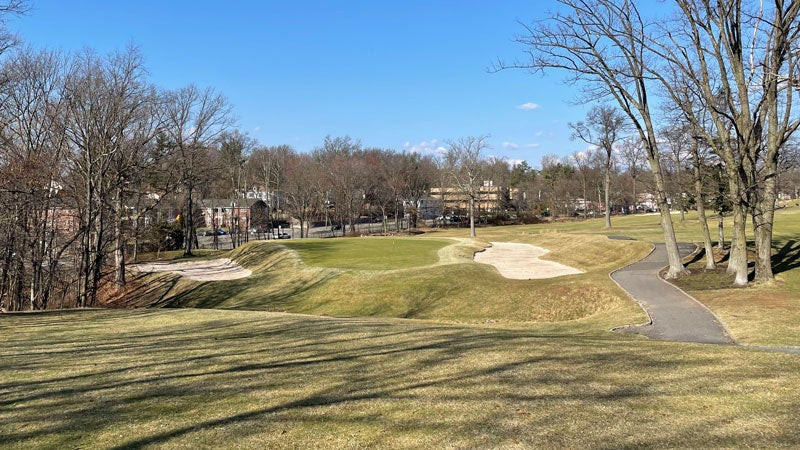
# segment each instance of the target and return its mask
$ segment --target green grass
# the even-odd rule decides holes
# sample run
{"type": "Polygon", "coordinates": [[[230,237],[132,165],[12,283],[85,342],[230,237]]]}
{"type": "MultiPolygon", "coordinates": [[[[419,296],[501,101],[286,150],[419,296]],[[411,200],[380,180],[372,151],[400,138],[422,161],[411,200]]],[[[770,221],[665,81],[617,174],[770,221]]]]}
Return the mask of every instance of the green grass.
{"type": "Polygon", "coordinates": [[[383,238],[372,237],[365,239],[310,239],[296,240],[283,244],[290,249],[297,251],[304,263],[309,266],[348,269],[373,270],[381,270],[400,269],[435,264],[438,259],[437,251],[451,243],[445,240],[400,238],[389,237],[383,238]]]}
{"type": "MultiPolygon", "coordinates": [[[[775,220],[773,265],[777,281],[768,285],[752,284],[745,288],[732,288],[733,278],[724,274],[724,269],[714,273],[704,272],[702,260],[690,266],[692,274],[677,281],[679,286],[712,309],[730,329],[734,337],[741,344],[763,346],[800,346],[800,257],[800,207],[792,206],[777,211],[775,220]]],[[[515,236],[540,234],[544,236],[554,232],[567,234],[622,235],[646,241],[663,242],[663,234],[658,215],[612,216],[612,229],[604,229],[602,219],[568,222],[560,222],[523,226],[478,228],[478,237],[488,240],[506,240],[515,236]]],[[[672,215],[678,241],[702,243],[700,226],[695,213],[689,212],[684,222],[680,222],[677,214],[672,215]]],[[[551,256],[559,255],[561,262],[569,263],[570,258],[591,257],[606,257],[603,253],[556,250],[551,256]]],[[[435,232],[433,236],[462,236],[467,233],[464,229],[435,232]]],[[[725,218],[726,243],[730,241],[731,218],[725,218]]],[[[712,239],[716,239],[716,217],[708,221],[712,231],[712,239]]],[[[558,243],[545,247],[558,249],[558,243]]],[[[752,237],[752,230],[748,227],[748,236],[752,237]]]]}
{"type": "MultiPolygon", "coordinates": [[[[233,281],[206,283],[189,282],[168,274],[152,275],[139,281],[124,303],[133,306],[169,306],[255,309],[335,316],[373,316],[429,319],[455,322],[518,321],[547,322],[580,320],[602,328],[643,321],[645,316],[608,277],[609,272],[645,256],[649,248],[644,242],[607,240],[605,235],[624,235],[645,241],[662,241],[663,237],[658,214],[612,217],[613,228],[604,230],[601,219],[522,226],[478,228],[479,240],[470,241],[466,229],[437,230],[416,238],[364,238],[291,241],[287,243],[254,243],[219,255],[230,256],[255,272],[252,277],[233,281]],[[490,241],[526,242],[553,250],[544,257],[585,270],[585,274],[548,280],[524,281],[502,279],[492,267],[471,263],[472,254],[490,241]]],[[[753,285],[743,289],[732,289],[725,275],[704,273],[703,269],[691,266],[693,275],[678,284],[715,311],[740,343],[764,346],[800,346],[800,244],[800,208],[790,207],[777,212],[775,228],[775,265],[778,282],[768,286],[753,285]]],[[[673,214],[678,240],[699,242],[701,238],[696,216],[690,212],[683,223],[673,214]]],[[[726,230],[731,228],[728,218],[726,230]]]]}
{"type": "Polygon", "coordinates": [[[588,319],[607,329],[627,323],[641,323],[646,315],[607,277],[610,271],[644,256],[650,250],[647,244],[631,241],[613,241],[601,236],[571,235],[556,233],[518,234],[502,238],[558,249],[547,256],[585,270],[584,274],[544,280],[510,280],[501,276],[494,267],[472,262],[473,253],[488,244],[483,241],[415,238],[394,239],[382,238],[365,238],[296,241],[287,246],[270,242],[252,243],[226,254],[253,272],[251,277],[236,280],[202,283],[185,280],[169,274],[148,275],[133,283],[139,287],[124,298],[128,306],[157,306],[244,309],[253,309],[333,316],[370,316],[427,319],[455,322],[556,322],[588,319]]]}
{"type": "Polygon", "coordinates": [[[726,447],[795,447],[800,445],[800,356],[759,352],[727,347],[657,342],[566,323],[520,327],[461,325],[391,319],[337,319],[248,311],[152,310],[74,311],[0,315],[0,362],[0,446],[11,448],[217,448],[379,448],[726,447]]]}

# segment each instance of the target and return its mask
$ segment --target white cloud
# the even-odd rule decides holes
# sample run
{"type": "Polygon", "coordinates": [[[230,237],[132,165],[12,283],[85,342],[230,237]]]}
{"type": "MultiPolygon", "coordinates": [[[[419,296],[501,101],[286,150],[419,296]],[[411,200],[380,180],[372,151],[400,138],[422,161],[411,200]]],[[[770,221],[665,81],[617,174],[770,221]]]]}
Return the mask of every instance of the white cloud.
{"type": "Polygon", "coordinates": [[[507,148],[515,149],[519,148],[519,145],[513,142],[509,142],[507,141],[502,143],[502,147],[507,148]]]}
{"type": "Polygon", "coordinates": [[[530,143],[525,145],[525,148],[538,148],[542,145],[538,143],[530,143]]]}
{"type": "Polygon", "coordinates": [[[438,139],[434,139],[429,141],[422,141],[418,143],[414,144],[408,141],[404,144],[404,148],[409,152],[415,154],[417,153],[422,154],[443,154],[447,152],[447,149],[439,143],[438,139]]]}
{"type": "Polygon", "coordinates": [[[518,109],[529,111],[539,109],[540,105],[531,102],[527,102],[517,106],[518,109]]]}
{"type": "Polygon", "coordinates": [[[511,167],[512,168],[520,164],[526,160],[520,159],[509,159],[507,160],[509,167],[511,167]]]}
{"type": "Polygon", "coordinates": [[[544,132],[540,130],[535,133],[536,138],[537,137],[539,137],[543,136],[544,132]]]}

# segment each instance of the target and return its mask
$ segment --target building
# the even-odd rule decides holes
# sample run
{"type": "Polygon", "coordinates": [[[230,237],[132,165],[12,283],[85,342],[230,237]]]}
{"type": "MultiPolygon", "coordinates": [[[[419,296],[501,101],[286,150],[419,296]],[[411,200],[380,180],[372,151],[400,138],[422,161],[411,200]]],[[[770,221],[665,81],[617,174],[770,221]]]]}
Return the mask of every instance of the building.
{"type": "Polygon", "coordinates": [[[659,210],[655,195],[651,193],[637,193],[636,209],[639,211],[650,212],[655,212],[659,210]]]}
{"type": "MultiPolygon", "coordinates": [[[[496,186],[493,181],[487,180],[479,187],[475,201],[475,208],[478,213],[495,213],[505,211],[508,203],[514,200],[520,195],[520,191],[515,188],[505,188],[500,186],[496,186]]],[[[461,191],[453,187],[432,187],[430,193],[432,201],[439,204],[443,214],[450,213],[467,211],[469,207],[469,197],[461,191]]]]}
{"type": "Polygon", "coordinates": [[[238,229],[241,233],[253,228],[264,230],[268,229],[269,207],[263,200],[250,198],[244,199],[241,198],[237,199],[202,199],[199,204],[203,214],[205,226],[211,228],[238,229]]]}

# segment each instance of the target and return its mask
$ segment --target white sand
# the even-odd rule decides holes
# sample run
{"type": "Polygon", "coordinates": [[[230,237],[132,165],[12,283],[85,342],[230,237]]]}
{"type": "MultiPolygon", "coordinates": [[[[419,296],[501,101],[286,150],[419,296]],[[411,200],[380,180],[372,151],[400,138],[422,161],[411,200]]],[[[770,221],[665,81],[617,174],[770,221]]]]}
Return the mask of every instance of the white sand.
{"type": "Polygon", "coordinates": [[[483,251],[475,253],[474,261],[480,263],[494,265],[503,277],[514,279],[542,279],[584,273],[580,270],[560,263],[540,259],[541,256],[549,252],[549,250],[528,244],[500,242],[491,242],[492,246],[483,251]]]}
{"type": "Polygon", "coordinates": [[[145,263],[137,264],[130,267],[140,272],[150,273],[157,272],[171,272],[196,281],[217,281],[238,279],[247,277],[251,275],[251,271],[243,268],[229,259],[225,258],[223,259],[201,260],[196,261],[171,263],[167,262],[145,263]]]}

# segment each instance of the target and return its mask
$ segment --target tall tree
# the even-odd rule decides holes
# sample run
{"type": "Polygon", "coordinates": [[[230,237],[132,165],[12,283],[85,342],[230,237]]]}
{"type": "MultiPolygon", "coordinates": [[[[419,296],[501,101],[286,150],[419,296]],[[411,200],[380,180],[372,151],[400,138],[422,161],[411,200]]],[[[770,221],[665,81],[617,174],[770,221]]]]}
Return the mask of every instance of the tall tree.
{"type": "Polygon", "coordinates": [[[735,275],[735,284],[742,285],[748,283],[746,216],[750,214],[753,221],[756,247],[755,280],[768,281],[773,279],[771,259],[777,171],[781,150],[800,125],[800,118],[791,112],[797,90],[798,58],[796,49],[800,33],[800,2],[783,0],[755,3],[738,0],[720,2],[677,0],[678,13],[673,21],[658,22],[660,32],[656,35],[641,34],[640,39],[662,63],[648,66],[648,75],[664,84],[665,90],[681,108],[687,121],[699,130],[705,142],[723,161],[729,183],[734,219],[734,230],[728,267],[735,275]],[[708,114],[711,127],[705,127],[698,110],[708,114]]]}
{"type": "Polygon", "coordinates": [[[618,109],[607,105],[599,105],[591,108],[587,115],[586,120],[568,124],[573,130],[573,139],[579,139],[598,148],[603,151],[603,159],[605,214],[605,228],[611,228],[611,200],[610,196],[611,182],[611,173],[614,160],[614,150],[616,143],[626,126],[626,118],[618,109]]]}
{"type": "Polygon", "coordinates": [[[175,150],[179,167],[181,183],[184,189],[186,208],[184,214],[184,255],[191,256],[196,234],[193,213],[195,209],[194,193],[197,188],[207,181],[213,170],[209,165],[209,150],[220,135],[232,125],[231,111],[226,99],[211,88],[200,89],[192,85],[180,89],[164,93],[162,116],[163,129],[175,150]]]}
{"type": "Polygon", "coordinates": [[[651,166],[669,263],[668,278],[673,278],[686,271],[682,263],[676,240],[666,192],[650,99],[654,90],[652,78],[648,71],[647,50],[641,39],[642,31],[648,26],[633,1],[626,0],[559,0],[562,12],[555,13],[547,20],[525,27],[526,33],[516,40],[526,47],[531,60],[512,64],[498,63],[494,69],[519,68],[536,71],[555,69],[568,72],[570,81],[582,84],[585,102],[612,97],[629,120],[645,147],[648,160],[651,166]]]}
{"type": "Polygon", "coordinates": [[[468,199],[468,211],[471,237],[476,237],[475,224],[475,202],[480,194],[480,190],[483,185],[483,161],[482,152],[488,148],[487,136],[470,136],[457,139],[448,143],[449,148],[446,156],[451,180],[458,191],[468,199]]]}
{"type": "MultiPolygon", "coordinates": [[[[264,199],[268,206],[268,214],[267,218],[268,226],[271,226],[273,211],[279,208],[277,192],[281,189],[286,178],[285,173],[286,160],[295,153],[293,148],[287,145],[280,145],[278,146],[259,147],[255,149],[248,161],[248,171],[251,177],[254,185],[260,185],[264,190],[266,198],[264,199]]],[[[267,233],[268,238],[273,233],[267,233]]]]}

